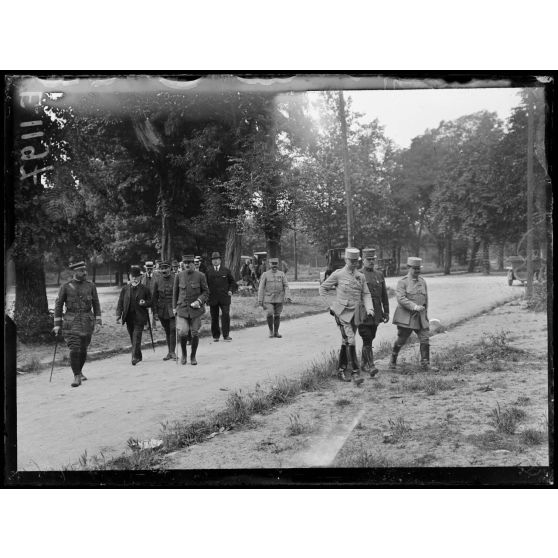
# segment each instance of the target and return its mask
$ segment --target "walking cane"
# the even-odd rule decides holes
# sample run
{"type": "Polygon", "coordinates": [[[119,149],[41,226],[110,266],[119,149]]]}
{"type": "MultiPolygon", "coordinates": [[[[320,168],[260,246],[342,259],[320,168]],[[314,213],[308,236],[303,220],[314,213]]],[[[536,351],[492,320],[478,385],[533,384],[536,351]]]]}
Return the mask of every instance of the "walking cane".
{"type": "Polygon", "coordinates": [[[149,313],[148,316],[148,328],[149,328],[152,345],[153,351],[155,352],[154,342],[153,337],[151,325],[149,317],[149,313]]]}
{"type": "Polygon", "coordinates": [[[52,363],[50,376],[49,383],[51,382],[52,378],[53,371],[55,360],[57,349],[59,337],[57,333],[55,336],[55,346],[54,355],[52,363]]]}
{"type": "Polygon", "coordinates": [[[178,328],[177,319],[178,317],[176,313],[175,318],[175,337],[176,341],[175,346],[175,351],[176,359],[175,357],[176,365],[178,365],[178,328]]]}

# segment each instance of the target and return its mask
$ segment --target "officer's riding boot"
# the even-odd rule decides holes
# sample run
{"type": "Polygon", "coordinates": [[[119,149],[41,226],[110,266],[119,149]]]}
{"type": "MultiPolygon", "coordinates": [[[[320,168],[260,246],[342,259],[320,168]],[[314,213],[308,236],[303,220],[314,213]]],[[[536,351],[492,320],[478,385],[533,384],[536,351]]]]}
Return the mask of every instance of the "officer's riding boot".
{"type": "Polygon", "coordinates": [[[197,334],[192,336],[191,347],[191,364],[193,365],[197,365],[196,354],[199,342],[199,338],[197,334]]]}
{"type": "Polygon", "coordinates": [[[273,316],[267,316],[267,322],[270,334],[269,335],[270,339],[274,337],[274,329],[273,331],[274,325],[274,320],[273,316]]]}
{"type": "Polygon", "coordinates": [[[378,374],[379,370],[378,369],[375,365],[374,362],[373,349],[374,348],[370,347],[368,348],[369,352],[369,371],[370,377],[374,377],[378,374]]]}
{"type": "Polygon", "coordinates": [[[341,347],[339,357],[339,361],[338,378],[342,381],[350,382],[349,376],[347,372],[348,360],[348,345],[344,343],[341,347]]]}
{"type": "Polygon", "coordinates": [[[273,319],[274,327],[274,337],[279,338],[280,338],[283,336],[278,333],[280,322],[280,316],[274,316],[274,321],[273,319]]]}
{"type": "Polygon", "coordinates": [[[187,357],[186,338],[184,337],[180,337],[180,342],[182,353],[181,364],[183,364],[183,365],[187,363],[187,357]]]}
{"type": "Polygon", "coordinates": [[[351,366],[352,370],[351,376],[352,380],[357,386],[363,383],[364,379],[360,377],[360,372],[357,354],[356,353],[356,345],[349,345],[349,365],[351,366]]]}
{"type": "Polygon", "coordinates": [[[80,376],[82,381],[86,381],[87,379],[84,375],[82,371],[84,365],[86,361],[87,353],[86,349],[81,351],[80,356],[80,376]]]}
{"type": "Polygon", "coordinates": [[[436,372],[440,370],[435,367],[430,366],[430,350],[429,344],[421,343],[420,348],[421,359],[420,364],[423,371],[427,371],[436,372]]]}
{"type": "Polygon", "coordinates": [[[71,384],[72,387],[77,387],[81,385],[81,376],[80,372],[81,354],[76,351],[70,351],[70,363],[74,376],[74,380],[71,384]]]}
{"type": "Polygon", "coordinates": [[[389,365],[389,369],[394,370],[396,369],[396,364],[398,355],[401,349],[401,346],[396,343],[395,343],[392,350],[392,353],[389,365]]]}
{"type": "Polygon", "coordinates": [[[370,347],[363,345],[362,349],[361,360],[361,371],[364,372],[369,368],[370,364],[370,347]]]}

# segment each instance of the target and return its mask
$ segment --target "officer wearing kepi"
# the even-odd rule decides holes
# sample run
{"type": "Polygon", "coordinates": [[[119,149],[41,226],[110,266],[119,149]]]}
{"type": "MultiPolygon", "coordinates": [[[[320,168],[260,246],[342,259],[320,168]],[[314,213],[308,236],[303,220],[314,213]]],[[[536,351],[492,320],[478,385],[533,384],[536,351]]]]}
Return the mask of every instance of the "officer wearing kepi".
{"type": "Polygon", "coordinates": [[[330,306],[330,313],[334,316],[342,336],[342,343],[339,355],[339,365],[338,376],[343,381],[354,381],[358,386],[364,381],[360,376],[360,371],[356,353],[355,334],[358,323],[355,325],[355,312],[362,304],[364,314],[374,316],[371,296],[364,275],[357,268],[359,261],[359,250],[355,248],[346,248],[345,253],[345,267],[335,271],[320,285],[319,293],[328,303],[327,292],[336,289],[336,299],[330,306]],[[351,378],[347,378],[346,371],[348,365],[351,369],[351,378]]]}
{"type": "Polygon", "coordinates": [[[70,363],[74,376],[71,387],[78,387],[87,378],[81,373],[87,356],[87,348],[90,343],[93,332],[98,330],[102,324],[100,304],[95,284],[86,280],[86,265],[83,260],[69,265],[69,269],[73,271],[74,275],[72,280],[62,285],[55,303],[53,332],[57,336],[61,329],[70,352],[70,363]],[[63,316],[63,309],[65,304],[66,311],[63,316]]]}
{"type": "Polygon", "coordinates": [[[398,306],[394,314],[393,324],[397,325],[398,335],[393,347],[389,369],[396,369],[396,363],[399,352],[414,330],[417,335],[420,343],[421,367],[425,370],[431,369],[436,372],[436,368],[430,368],[429,321],[427,314],[428,306],[428,297],[426,281],[420,276],[422,265],[422,259],[417,257],[409,257],[407,261],[408,274],[398,281],[396,291],[398,306]]]}
{"type": "Polygon", "coordinates": [[[162,360],[176,359],[175,346],[176,348],[176,320],[173,311],[173,300],[172,300],[174,281],[169,262],[164,261],[159,263],[160,271],[155,277],[152,293],[152,308],[154,318],[159,320],[164,328],[168,349],[168,353],[162,360]]]}
{"type": "Polygon", "coordinates": [[[376,255],[376,250],[372,248],[367,248],[363,250],[363,269],[361,270],[365,277],[367,285],[371,295],[374,312],[374,316],[364,315],[360,321],[358,330],[363,342],[361,365],[362,371],[368,371],[372,378],[379,372],[374,363],[373,350],[372,343],[376,335],[377,328],[381,323],[385,323],[389,321],[389,301],[384,277],[381,271],[374,270],[376,255]]]}
{"type": "Polygon", "coordinates": [[[182,351],[181,364],[187,364],[187,353],[186,340],[187,334],[191,331],[192,338],[191,345],[191,365],[197,365],[196,354],[199,342],[199,332],[201,325],[201,317],[205,312],[204,304],[208,301],[209,292],[205,275],[195,270],[194,255],[184,255],[183,258],[186,269],[175,275],[173,289],[173,311],[176,318],[176,323],[182,351]]]}

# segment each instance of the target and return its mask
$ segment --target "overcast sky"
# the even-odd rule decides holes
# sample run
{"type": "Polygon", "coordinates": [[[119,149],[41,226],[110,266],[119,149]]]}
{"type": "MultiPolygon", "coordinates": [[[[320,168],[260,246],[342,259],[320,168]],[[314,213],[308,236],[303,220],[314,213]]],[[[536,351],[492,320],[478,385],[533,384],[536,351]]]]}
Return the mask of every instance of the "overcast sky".
{"type": "Polygon", "coordinates": [[[402,147],[408,147],[413,138],[423,133],[427,128],[436,128],[441,120],[450,120],[482,110],[495,111],[502,120],[509,116],[513,107],[520,103],[519,89],[509,88],[494,88],[490,89],[441,89],[407,90],[346,91],[344,96],[353,98],[352,109],[365,114],[364,121],[378,118],[380,124],[385,125],[385,134],[402,147]]]}

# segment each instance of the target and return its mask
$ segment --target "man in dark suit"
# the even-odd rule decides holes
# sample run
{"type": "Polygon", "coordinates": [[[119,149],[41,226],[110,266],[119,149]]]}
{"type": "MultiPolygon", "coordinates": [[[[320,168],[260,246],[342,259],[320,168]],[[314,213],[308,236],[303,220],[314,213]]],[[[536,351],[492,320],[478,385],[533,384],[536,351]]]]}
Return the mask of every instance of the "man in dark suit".
{"type": "Polygon", "coordinates": [[[149,317],[147,308],[151,306],[151,294],[150,289],[141,283],[141,271],[139,266],[132,266],[130,273],[131,281],[122,288],[119,298],[116,311],[117,323],[125,323],[129,333],[132,345],[132,365],[135,365],[142,360],[141,345],[142,335],[144,326],[148,323],[149,317]]]}
{"type": "Polygon", "coordinates": [[[230,306],[232,293],[237,290],[237,284],[229,269],[221,265],[221,260],[219,252],[213,252],[211,257],[212,261],[212,265],[207,269],[207,280],[209,291],[209,297],[208,304],[210,308],[211,320],[211,329],[214,342],[218,342],[221,334],[221,330],[219,326],[219,310],[221,310],[221,321],[223,340],[228,341],[232,340],[229,335],[230,327],[230,306]]]}

